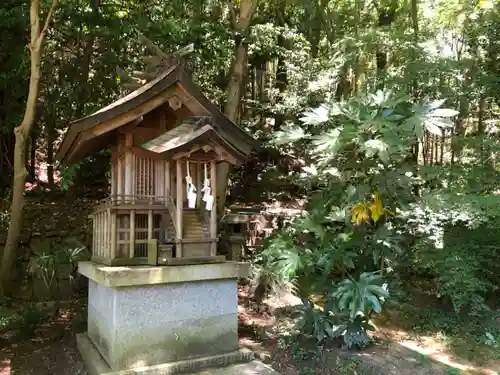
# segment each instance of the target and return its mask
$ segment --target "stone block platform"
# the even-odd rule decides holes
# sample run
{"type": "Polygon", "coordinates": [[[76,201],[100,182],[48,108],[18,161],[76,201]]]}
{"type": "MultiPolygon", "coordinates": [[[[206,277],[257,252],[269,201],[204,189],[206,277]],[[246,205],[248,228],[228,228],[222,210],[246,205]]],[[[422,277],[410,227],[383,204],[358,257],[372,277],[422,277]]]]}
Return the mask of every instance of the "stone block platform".
{"type": "Polygon", "coordinates": [[[99,353],[93,344],[85,333],[77,335],[77,345],[86,365],[89,375],[199,375],[279,375],[273,369],[259,361],[253,360],[254,356],[252,352],[247,350],[238,350],[227,354],[181,361],[151,366],[140,367],[119,371],[113,371],[99,353]]]}
{"type": "Polygon", "coordinates": [[[268,366],[259,361],[252,361],[247,363],[233,365],[222,368],[218,368],[206,370],[195,374],[188,374],[191,375],[280,375],[268,366]]]}
{"type": "Polygon", "coordinates": [[[253,352],[238,349],[237,279],[249,275],[249,264],[230,262],[211,264],[176,266],[161,266],[109,267],[90,262],[80,262],[78,271],[89,279],[88,332],[77,335],[77,344],[91,375],[130,375],[134,374],[155,375],[173,375],[194,373],[211,368],[222,367],[221,371],[229,371],[229,366],[243,362],[255,369],[263,368],[262,372],[243,372],[242,375],[273,374],[268,367],[253,361],[253,352]]]}

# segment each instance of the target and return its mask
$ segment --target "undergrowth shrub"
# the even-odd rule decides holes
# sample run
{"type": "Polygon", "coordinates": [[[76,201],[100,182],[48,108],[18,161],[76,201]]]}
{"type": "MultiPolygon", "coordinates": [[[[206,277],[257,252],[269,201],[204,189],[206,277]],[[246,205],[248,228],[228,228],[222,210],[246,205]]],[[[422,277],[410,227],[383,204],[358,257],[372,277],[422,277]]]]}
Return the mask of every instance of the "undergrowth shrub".
{"type": "Polygon", "coordinates": [[[417,238],[412,251],[407,253],[415,271],[433,277],[435,285],[435,296],[449,301],[456,313],[472,315],[483,315],[489,312],[492,305],[488,302],[495,299],[500,279],[500,265],[496,260],[500,255],[500,239],[497,234],[500,215],[500,198],[493,196],[479,196],[470,195],[459,197],[448,197],[447,205],[437,204],[435,200],[423,210],[414,210],[409,221],[413,235],[417,238]]]}
{"type": "Polygon", "coordinates": [[[373,94],[362,95],[341,103],[326,103],[303,114],[302,126],[290,126],[277,133],[273,143],[288,153],[292,145],[296,145],[304,165],[303,172],[295,178],[309,191],[307,212],[295,220],[270,239],[257,264],[256,279],[276,290],[288,285],[305,303],[298,311],[300,317],[298,323],[303,332],[312,335],[319,341],[341,337],[347,348],[364,347],[371,342],[367,332],[373,328],[370,322],[371,314],[381,312],[382,306],[389,295],[386,278],[391,275],[404,250],[401,245],[405,236],[403,225],[408,219],[401,214],[414,201],[415,167],[411,151],[427,129],[434,132],[451,124],[449,117],[455,115],[455,111],[439,108],[444,101],[414,103],[407,96],[395,94],[389,91],[379,91],[373,94]]]}

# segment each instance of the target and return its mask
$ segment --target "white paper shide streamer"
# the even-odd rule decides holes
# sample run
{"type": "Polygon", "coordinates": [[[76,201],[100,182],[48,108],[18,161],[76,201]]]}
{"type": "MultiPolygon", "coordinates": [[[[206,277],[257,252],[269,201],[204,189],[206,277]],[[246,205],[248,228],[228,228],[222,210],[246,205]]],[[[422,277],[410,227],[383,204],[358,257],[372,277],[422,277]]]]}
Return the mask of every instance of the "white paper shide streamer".
{"type": "Polygon", "coordinates": [[[191,208],[195,208],[196,206],[196,197],[197,199],[196,188],[192,182],[192,178],[190,174],[190,168],[189,161],[187,161],[187,174],[185,178],[186,182],[187,189],[187,193],[188,207],[191,208]]]}
{"type": "Polygon", "coordinates": [[[203,187],[200,191],[204,193],[202,200],[206,203],[205,207],[207,211],[211,211],[214,203],[214,198],[212,194],[211,193],[211,182],[209,178],[208,177],[208,170],[207,165],[208,164],[204,163],[204,180],[203,187]]]}

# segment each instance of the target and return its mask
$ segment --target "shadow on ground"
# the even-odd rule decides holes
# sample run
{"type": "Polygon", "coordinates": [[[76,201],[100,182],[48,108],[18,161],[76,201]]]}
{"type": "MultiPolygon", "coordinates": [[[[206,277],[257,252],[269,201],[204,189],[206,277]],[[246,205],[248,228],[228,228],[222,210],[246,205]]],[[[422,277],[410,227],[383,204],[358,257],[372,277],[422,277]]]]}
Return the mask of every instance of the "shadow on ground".
{"type": "Polygon", "coordinates": [[[0,375],[87,375],[79,354],[76,349],[75,333],[84,330],[85,307],[80,303],[76,303],[62,309],[55,316],[51,314],[38,317],[31,316],[32,322],[13,323],[9,328],[0,333],[0,375]]]}
{"type": "MultiPolygon", "coordinates": [[[[252,349],[260,360],[268,364],[283,375],[437,375],[470,374],[494,374],[493,367],[466,371],[467,360],[457,359],[443,346],[442,350],[428,353],[421,349],[430,349],[430,343],[425,341],[423,337],[410,337],[406,331],[396,329],[388,324],[382,327],[376,344],[365,351],[354,353],[341,350],[339,343],[319,346],[312,340],[284,332],[293,333],[292,321],[276,307],[269,308],[270,303],[258,306],[249,298],[247,289],[241,287],[239,295],[239,323],[240,345],[252,349]],[[442,363],[447,355],[452,367],[442,363]]],[[[58,313],[39,318],[28,315],[24,317],[24,324],[14,324],[0,332],[0,375],[88,375],[79,354],[76,349],[75,334],[85,331],[86,308],[84,300],[60,309],[58,313]]]]}

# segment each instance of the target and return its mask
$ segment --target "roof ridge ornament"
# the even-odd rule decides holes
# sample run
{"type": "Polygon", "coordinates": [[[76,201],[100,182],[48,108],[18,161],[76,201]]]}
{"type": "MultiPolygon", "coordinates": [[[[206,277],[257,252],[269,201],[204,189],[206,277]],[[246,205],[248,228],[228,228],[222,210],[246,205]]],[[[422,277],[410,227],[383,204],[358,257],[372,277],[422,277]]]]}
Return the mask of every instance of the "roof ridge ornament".
{"type": "Polygon", "coordinates": [[[192,75],[193,69],[185,58],[194,51],[194,43],[189,44],[170,53],[165,52],[153,42],[141,33],[139,31],[139,41],[146,46],[147,50],[153,54],[142,57],[145,67],[144,71],[133,71],[131,75],[121,68],[116,69],[118,75],[122,83],[122,87],[127,91],[134,91],[156,78],[161,74],[175,66],[181,65],[187,74],[192,75]]]}

